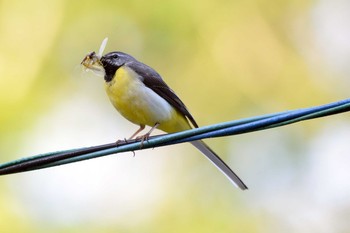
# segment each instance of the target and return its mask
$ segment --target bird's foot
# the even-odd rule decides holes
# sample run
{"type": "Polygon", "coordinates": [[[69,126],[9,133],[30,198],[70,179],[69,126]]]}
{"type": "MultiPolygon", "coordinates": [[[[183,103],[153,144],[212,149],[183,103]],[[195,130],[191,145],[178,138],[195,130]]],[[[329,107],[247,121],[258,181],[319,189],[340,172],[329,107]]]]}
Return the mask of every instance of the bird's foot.
{"type": "Polygon", "coordinates": [[[117,147],[125,144],[129,142],[128,141],[125,137],[123,140],[118,139],[115,143],[117,147]]]}
{"type": "Polygon", "coordinates": [[[141,142],[140,149],[142,149],[144,145],[144,142],[147,141],[147,143],[150,137],[150,132],[147,133],[141,136],[136,137],[136,140],[140,140],[141,142]]]}

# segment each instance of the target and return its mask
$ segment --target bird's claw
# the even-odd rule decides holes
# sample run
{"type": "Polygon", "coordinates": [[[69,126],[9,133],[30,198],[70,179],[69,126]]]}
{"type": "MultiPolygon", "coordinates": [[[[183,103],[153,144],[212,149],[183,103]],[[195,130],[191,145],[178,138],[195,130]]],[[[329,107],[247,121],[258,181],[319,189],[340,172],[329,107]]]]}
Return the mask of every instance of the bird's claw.
{"type": "Polygon", "coordinates": [[[117,147],[121,145],[125,144],[129,141],[125,138],[122,140],[118,139],[115,143],[117,147]]]}
{"type": "Polygon", "coordinates": [[[147,141],[147,143],[150,137],[150,133],[147,133],[141,136],[136,137],[136,140],[140,140],[141,142],[140,149],[142,149],[144,145],[144,141],[147,141]]]}

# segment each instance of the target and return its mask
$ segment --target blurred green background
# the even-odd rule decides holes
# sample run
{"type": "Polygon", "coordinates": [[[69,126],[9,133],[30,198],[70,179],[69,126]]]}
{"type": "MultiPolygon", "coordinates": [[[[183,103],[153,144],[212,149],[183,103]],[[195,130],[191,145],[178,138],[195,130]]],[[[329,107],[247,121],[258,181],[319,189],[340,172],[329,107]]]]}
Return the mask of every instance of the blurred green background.
{"type": "MultiPolygon", "coordinates": [[[[116,50],[127,52],[156,69],[185,102],[201,126],[257,115],[323,104],[348,97],[350,50],[350,5],[349,1],[333,0],[306,1],[296,0],[210,0],[130,1],[2,0],[0,6],[0,162],[45,152],[111,142],[130,135],[138,128],[119,116],[110,103],[103,90],[103,80],[90,73],[83,73],[79,64],[87,53],[98,49],[103,37],[110,37],[105,53],[116,50]]],[[[206,140],[238,174],[251,189],[244,192],[234,188],[227,179],[198,152],[187,144],[137,152],[134,158],[131,152],[39,171],[0,177],[0,232],[223,232],[348,232],[350,211],[350,176],[349,115],[344,114],[248,135],[206,140]]]]}

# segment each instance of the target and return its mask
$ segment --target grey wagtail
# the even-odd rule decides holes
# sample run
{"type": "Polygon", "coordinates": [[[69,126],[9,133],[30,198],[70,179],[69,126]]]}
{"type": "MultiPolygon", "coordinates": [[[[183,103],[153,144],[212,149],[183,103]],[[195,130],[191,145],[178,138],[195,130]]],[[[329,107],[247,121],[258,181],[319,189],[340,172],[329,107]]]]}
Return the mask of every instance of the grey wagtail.
{"type": "MultiPolygon", "coordinates": [[[[99,53],[92,52],[85,57],[81,64],[90,70],[104,77],[105,83],[105,89],[110,100],[113,105],[120,114],[128,120],[141,127],[129,138],[131,139],[135,137],[144,129],[146,125],[152,127],[150,131],[141,137],[143,139],[148,138],[152,131],[156,128],[168,133],[172,133],[187,130],[192,128],[190,124],[197,128],[197,124],[185,105],[170,87],[165,83],[160,75],[152,68],[138,61],[134,57],[122,52],[110,52],[103,56],[102,54],[107,42],[107,37],[102,43],[99,53]]],[[[204,154],[221,172],[226,175],[231,182],[243,190],[248,188],[242,181],[219,156],[202,141],[198,140],[190,143],[204,154]]]]}

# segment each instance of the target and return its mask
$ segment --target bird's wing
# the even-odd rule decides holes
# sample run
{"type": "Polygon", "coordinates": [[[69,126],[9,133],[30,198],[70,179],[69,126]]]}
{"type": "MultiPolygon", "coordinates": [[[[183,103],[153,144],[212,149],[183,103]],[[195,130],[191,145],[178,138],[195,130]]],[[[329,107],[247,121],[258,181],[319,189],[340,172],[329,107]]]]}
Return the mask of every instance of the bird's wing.
{"type": "Polygon", "coordinates": [[[145,85],[167,101],[171,105],[182,114],[190,120],[194,127],[198,128],[198,125],[190,113],[185,105],[169,86],[165,83],[161,77],[155,70],[148,66],[142,63],[138,62],[133,62],[133,61],[126,64],[129,67],[136,72],[140,76],[142,80],[145,85]]]}

